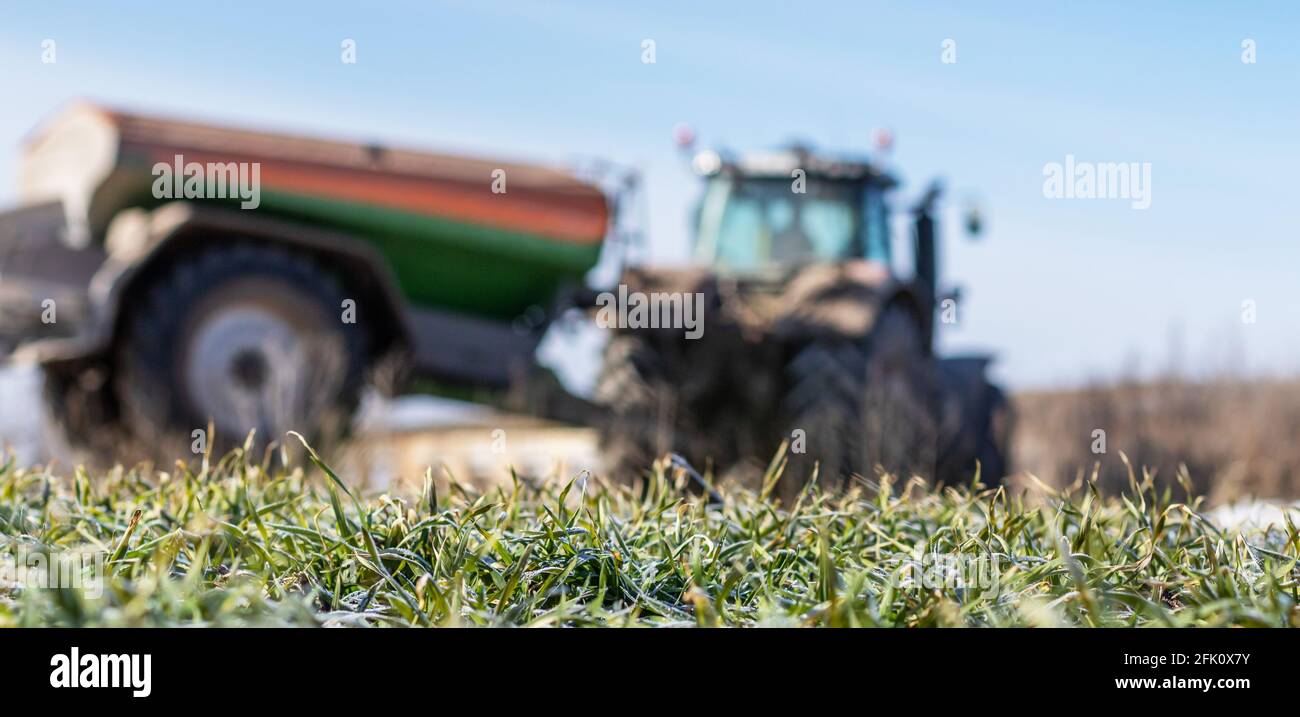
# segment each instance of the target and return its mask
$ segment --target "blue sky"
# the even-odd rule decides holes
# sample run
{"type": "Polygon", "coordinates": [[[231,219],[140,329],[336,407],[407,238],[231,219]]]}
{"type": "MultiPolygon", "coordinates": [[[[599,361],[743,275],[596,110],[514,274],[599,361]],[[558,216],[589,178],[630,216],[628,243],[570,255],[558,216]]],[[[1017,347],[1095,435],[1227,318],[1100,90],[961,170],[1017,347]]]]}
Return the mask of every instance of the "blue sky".
{"type": "Polygon", "coordinates": [[[5,9],[0,31],[0,84],[8,105],[0,117],[0,203],[13,202],[16,154],[21,137],[62,102],[81,96],[164,113],[372,140],[558,162],[595,155],[639,167],[645,172],[653,258],[680,262],[689,238],[685,215],[699,186],[684,172],[671,140],[673,125],[689,121],[705,146],[763,149],[800,136],[828,149],[867,151],[873,127],[889,127],[898,139],[890,163],[905,181],[897,199],[907,201],[934,175],[948,180],[953,218],[962,199],[977,198],[989,218],[987,235],[970,243],[948,222],[944,271],[949,282],[965,287],[959,323],[941,337],[946,350],[993,350],[1000,356],[999,376],[1017,388],[1075,383],[1132,369],[1157,370],[1175,362],[1188,372],[1300,373],[1300,208],[1292,175],[1300,165],[1300,9],[1293,3],[1000,2],[996,16],[974,3],[550,2],[357,3],[236,3],[222,12],[179,4],[47,2],[5,9]],[[1125,201],[1045,200],[1042,167],[1068,155],[1091,162],[1150,162],[1153,204],[1137,212],[1125,201]],[[357,40],[357,64],[339,62],[342,39],[357,40]],[[57,42],[57,63],[41,64],[41,41],[57,42]],[[957,41],[957,63],[941,63],[942,42],[957,41]],[[1241,42],[1255,40],[1257,63],[1241,62],[1241,42]],[[655,40],[656,63],[641,63],[641,42],[655,40]],[[1256,302],[1257,323],[1240,321],[1245,299],[1256,302]]]}

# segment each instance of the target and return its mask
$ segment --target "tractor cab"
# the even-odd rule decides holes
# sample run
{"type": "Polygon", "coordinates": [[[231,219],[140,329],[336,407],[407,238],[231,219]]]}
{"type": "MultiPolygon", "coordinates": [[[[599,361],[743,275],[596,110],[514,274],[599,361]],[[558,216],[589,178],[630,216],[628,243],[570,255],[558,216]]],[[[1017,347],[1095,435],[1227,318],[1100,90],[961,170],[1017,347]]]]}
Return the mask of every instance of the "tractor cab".
{"type": "Polygon", "coordinates": [[[891,259],[890,219],[884,195],[896,182],[869,162],[826,157],[797,146],[784,150],[730,158],[709,149],[694,155],[692,168],[706,183],[696,213],[694,257],[697,263],[734,276],[779,274],[808,264],[867,259],[889,266],[891,259]]]}

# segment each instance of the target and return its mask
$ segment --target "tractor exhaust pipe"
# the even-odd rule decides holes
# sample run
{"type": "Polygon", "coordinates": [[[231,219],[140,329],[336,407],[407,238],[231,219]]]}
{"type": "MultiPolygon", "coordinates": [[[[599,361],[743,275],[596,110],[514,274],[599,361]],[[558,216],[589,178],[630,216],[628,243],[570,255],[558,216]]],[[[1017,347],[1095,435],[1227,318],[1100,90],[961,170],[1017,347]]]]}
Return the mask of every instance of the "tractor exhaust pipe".
{"type": "Polygon", "coordinates": [[[923,196],[913,208],[914,222],[914,263],[916,278],[922,287],[929,305],[929,310],[933,312],[937,299],[938,264],[937,245],[934,216],[935,206],[942,193],[942,184],[936,179],[930,185],[923,196]]]}

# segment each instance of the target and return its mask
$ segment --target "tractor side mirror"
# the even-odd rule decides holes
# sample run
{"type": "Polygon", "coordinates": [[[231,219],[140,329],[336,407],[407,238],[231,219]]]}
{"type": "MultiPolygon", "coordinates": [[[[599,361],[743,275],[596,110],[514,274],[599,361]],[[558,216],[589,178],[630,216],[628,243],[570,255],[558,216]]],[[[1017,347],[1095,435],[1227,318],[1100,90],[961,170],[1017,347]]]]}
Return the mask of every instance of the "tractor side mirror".
{"type": "Polygon", "coordinates": [[[971,204],[966,208],[963,219],[966,230],[970,238],[975,239],[979,238],[983,231],[984,227],[984,221],[983,214],[978,204],[971,204]]]}

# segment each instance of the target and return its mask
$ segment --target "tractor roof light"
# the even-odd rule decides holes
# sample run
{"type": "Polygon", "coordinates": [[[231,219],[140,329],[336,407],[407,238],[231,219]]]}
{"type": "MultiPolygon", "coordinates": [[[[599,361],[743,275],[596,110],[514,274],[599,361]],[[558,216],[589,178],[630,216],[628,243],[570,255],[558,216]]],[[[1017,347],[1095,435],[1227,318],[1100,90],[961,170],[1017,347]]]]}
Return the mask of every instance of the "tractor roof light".
{"type": "Polygon", "coordinates": [[[676,125],[673,132],[674,140],[675,144],[683,151],[688,151],[694,146],[696,139],[695,131],[691,125],[683,122],[676,125]]]}
{"type": "Polygon", "coordinates": [[[883,153],[887,153],[893,149],[895,139],[893,133],[887,128],[880,127],[873,130],[872,135],[872,143],[876,150],[883,153]]]}
{"type": "Polygon", "coordinates": [[[711,176],[716,174],[722,169],[722,159],[718,152],[711,150],[707,150],[699,152],[695,155],[692,161],[692,168],[695,173],[701,176],[711,176]]]}

